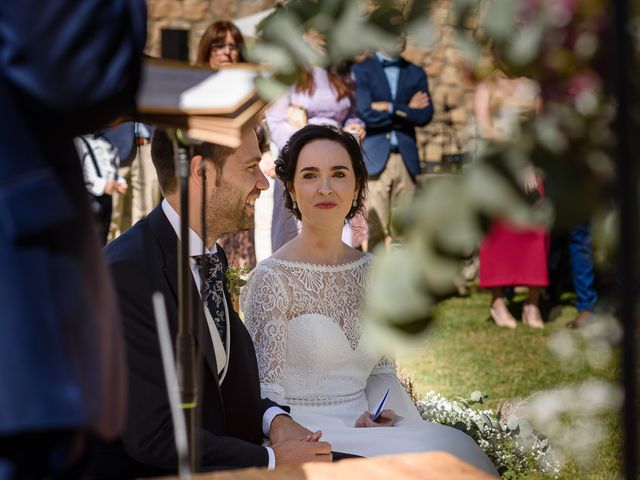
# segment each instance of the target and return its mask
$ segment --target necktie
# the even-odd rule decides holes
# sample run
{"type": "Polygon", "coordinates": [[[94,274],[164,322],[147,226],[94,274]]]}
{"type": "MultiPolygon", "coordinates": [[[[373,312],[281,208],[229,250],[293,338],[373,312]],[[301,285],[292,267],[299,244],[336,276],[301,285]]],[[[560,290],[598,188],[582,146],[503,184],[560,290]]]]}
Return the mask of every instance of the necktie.
{"type": "Polygon", "coordinates": [[[217,252],[213,254],[207,254],[194,257],[200,272],[204,269],[204,280],[203,297],[211,314],[223,344],[224,345],[226,341],[226,321],[224,299],[224,289],[225,273],[222,260],[217,252]]]}

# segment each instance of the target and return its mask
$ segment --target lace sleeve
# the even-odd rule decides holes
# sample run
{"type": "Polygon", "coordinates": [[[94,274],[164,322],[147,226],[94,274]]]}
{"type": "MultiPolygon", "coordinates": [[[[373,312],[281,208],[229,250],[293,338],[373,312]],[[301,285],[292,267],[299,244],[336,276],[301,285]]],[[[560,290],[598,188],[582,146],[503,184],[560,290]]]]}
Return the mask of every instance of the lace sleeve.
{"type": "Polygon", "coordinates": [[[391,358],[385,356],[381,358],[381,360],[376,364],[372,370],[371,375],[388,374],[397,375],[395,361],[391,358]]]}
{"type": "Polygon", "coordinates": [[[389,396],[385,408],[393,409],[398,416],[398,421],[405,418],[414,421],[419,420],[420,416],[415,406],[411,400],[397,376],[395,361],[388,357],[383,357],[373,369],[368,379],[365,390],[370,409],[372,409],[383,395],[387,388],[389,388],[389,396]]]}
{"type": "Polygon", "coordinates": [[[276,271],[270,268],[259,265],[251,274],[241,296],[241,306],[244,313],[244,321],[254,343],[258,366],[262,396],[269,398],[277,403],[284,404],[284,395],[283,381],[285,362],[286,324],[286,312],[288,308],[289,300],[286,286],[276,271]]]}

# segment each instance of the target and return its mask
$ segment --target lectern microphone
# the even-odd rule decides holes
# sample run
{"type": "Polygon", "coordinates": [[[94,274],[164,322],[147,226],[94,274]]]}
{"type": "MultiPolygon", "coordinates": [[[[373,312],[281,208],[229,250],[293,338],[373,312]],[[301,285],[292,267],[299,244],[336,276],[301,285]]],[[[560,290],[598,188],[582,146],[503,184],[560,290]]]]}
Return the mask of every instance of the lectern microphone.
{"type": "Polygon", "coordinates": [[[182,129],[178,128],[179,129],[175,129],[175,134],[177,141],[181,144],[186,147],[204,144],[204,141],[196,139],[190,136],[182,129]]]}

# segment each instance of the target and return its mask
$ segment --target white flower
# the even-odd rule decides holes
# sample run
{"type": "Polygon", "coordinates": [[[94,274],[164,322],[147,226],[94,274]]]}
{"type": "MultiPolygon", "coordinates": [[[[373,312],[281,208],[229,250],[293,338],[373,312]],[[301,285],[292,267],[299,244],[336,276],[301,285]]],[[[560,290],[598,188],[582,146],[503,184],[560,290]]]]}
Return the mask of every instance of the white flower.
{"type": "Polygon", "coordinates": [[[515,419],[513,425],[523,425],[515,430],[510,430],[504,421],[499,421],[494,411],[490,410],[477,410],[469,406],[470,401],[465,400],[455,401],[448,400],[439,394],[430,390],[417,405],[418,410],[425,421],[458,427],[465,425],[463,431],[474,439],[491,460],[499,471],[525,475],[534,471],[542,472],[553,477],[558,475],[560,468],[559,463],[546,440],[542,440],[536,432],[525,422],[515,419]]]}

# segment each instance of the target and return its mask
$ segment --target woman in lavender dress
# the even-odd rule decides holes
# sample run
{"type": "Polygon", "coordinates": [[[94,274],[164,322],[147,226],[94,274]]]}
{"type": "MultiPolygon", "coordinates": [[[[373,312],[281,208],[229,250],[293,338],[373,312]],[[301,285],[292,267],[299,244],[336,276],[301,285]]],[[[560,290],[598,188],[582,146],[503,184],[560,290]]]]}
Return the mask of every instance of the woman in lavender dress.
{"type": "MultiPolygon", "coordinates": [[[[287,94],[280,98],[265,114],[272,140],[280,150],[287,142],[291,135],[307,124],[329,125],[345,129],[361,139],[365,134],[363,122],[357,117],[354,96],[354,85],[349,69],[347,64],[327,69],[316,67],[302,75],[298,84],[290,88],[287,94]]],[[[272,228],[272,248],[274,252],[298,234],[298,226],[293,216],[285,210],[282,196],[284,189],[281,181],[275,181],[274,206],[272,228]]],[[[353,229],[346,225],[343,234],[343,239],[353,247],[361,246],[362,240],[367,238],[366,224],[360,215],[352,220],[353,229]]],[[[309,39],[312,44],[318,40],[309,39]]]]}

